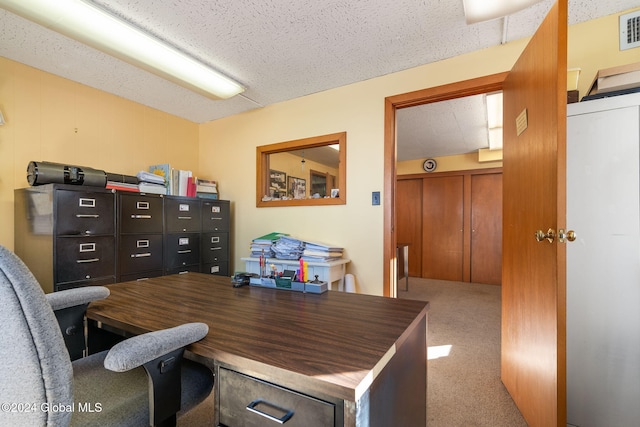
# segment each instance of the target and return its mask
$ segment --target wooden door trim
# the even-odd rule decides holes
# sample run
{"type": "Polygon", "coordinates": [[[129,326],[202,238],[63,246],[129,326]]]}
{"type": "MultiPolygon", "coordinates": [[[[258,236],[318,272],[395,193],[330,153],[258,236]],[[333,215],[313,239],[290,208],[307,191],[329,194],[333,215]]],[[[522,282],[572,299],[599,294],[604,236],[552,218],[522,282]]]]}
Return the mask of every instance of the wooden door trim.
{"type": "Polygon", "coordinates": [[[397,274],[395,266],[396,248],[397,242],[395,232],[395,191],[397,175],[396,170],[396,110],[414,106],[502,90],[503,83],[509,72],[504,72],[481,77],[392,96],[385,98],[384,145],[384,173],[383,194],[384,198],[383,279],[383,295],[395,297],[397,288],[397,274]]]}

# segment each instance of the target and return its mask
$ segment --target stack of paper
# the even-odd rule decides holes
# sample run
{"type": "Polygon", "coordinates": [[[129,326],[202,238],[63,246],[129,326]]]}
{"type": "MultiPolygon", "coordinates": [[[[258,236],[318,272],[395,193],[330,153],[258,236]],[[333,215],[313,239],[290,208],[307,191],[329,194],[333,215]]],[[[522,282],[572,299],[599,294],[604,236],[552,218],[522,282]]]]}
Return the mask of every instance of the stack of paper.
{"type": "Polygon", "coordinates": [[[275,254],[275,257],[279,259],[292,260],[299,260],[304,250],[304,244],[302,241],[289,236],[282,236],[273,244],[272,249],[275,254]]]}
{"type": "Polygon", "coordinates": [[[166,182],[164,176],[157,174],[149,172],[144,171],[140,171],[137,175],[138,181],[138,188],[140,192],[150,193],[155,194],[167,194],[166,182]]]}
{"type": "Polygon", "coordinates": [[[266,235],[257,238],[252,240],[251,247],[251,257],[258,257],[263,256],[267,258],[274,258],[273,244],[279,240],[282,236],[286,236],[286,233],[273,232],[266,235]]]}
{"type": "Polygon", "coordinates": [[[329,245],[323,243],[304,241],[304,250],[301,257],[306,261],[325,262],[342,258],[343,254],[343,248],[329,245]]]}

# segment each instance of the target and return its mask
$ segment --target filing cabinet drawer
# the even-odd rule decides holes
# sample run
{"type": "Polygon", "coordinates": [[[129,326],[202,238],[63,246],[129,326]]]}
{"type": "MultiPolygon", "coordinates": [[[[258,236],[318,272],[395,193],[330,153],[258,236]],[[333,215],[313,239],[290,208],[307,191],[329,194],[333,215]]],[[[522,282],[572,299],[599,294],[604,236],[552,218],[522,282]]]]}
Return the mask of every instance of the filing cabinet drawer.
{"type": "Polygon", "coordinates": [[[228,233],[202,233],[202,262],[205,263],[227,261],[228,259],[228,233]]]}
{"type": "Polygon", "coordinates": [[[162,235],[158,234],[152,235],[121,235],[119,245],[120,274],[127,274],[152,270],[162,269],[163,255],[163,242],[162,235]]]}
{"type": "Polygon", "coordinates": [[[165,275],[180,274],[182,274],[190,272],[199,272],[200,266],[199,264],[195,264],[193,265],[173,268],[165,271],[165,275]]]}
{"type": "Polygon", "coordinates": [[[335,405],[243,374],[220,367],[219,372],[219,404],[220,424],[227,426],[240,427],[264,427],[281,425],[285,422],[288,427],[326,427],[335,425],[335,405]]]}
{"type": "Polygon", "coordinates": [[[230,206],[228,201],[206,201],[202,203],[202,231],[229,231],[230,227],[230,206]]]}
{"type": "Polygon", "coordinates": [[[119,218],[120,222],[120,233],[162,233],[163,227],[163,198],[159,196],[146,196],[131,194],[120,194],[120,214],[119,218]]]}
{"type": "Polygon", "coordinates": [[[165,269],[172,269],[194,264],[199,264],[200,258],[200,235],[192,233],[185,233],[183,234],[173,234],[167,235],[164,248],[165,269]]]}
{"type": "Polygon", "coordinates": [[[115,276],[115,240],[113,236],[96,236],[92,237],[58,237],[56,240],[56,283],[67,282],[96,278],[106,276],[115,276]]]}
{"type": "Polygon", "coordinates": [[[70,282],[64,283],[56,283],[53,290],[56,292],[76,288],[88,286],[103,286],[116,283],[115,276],[111,276],[111,277],[94,280],[93,279],[70,282]]]}
{"type": "Polygon", "coordinates": [[[162,276],[164,271],[160,270],[152,270],[154,271],[139,272],[125,275],[121,275],[119,280],[120,282],[131,281],[138,281],[145,280],[150,278],[162,276]]]}
{"type": "Polygon", "coordinates": [[[96,235],[113,234],[115,230],[115,197],[113,193],[108,193],[62,190],[56,190],[57,200],[56,215],[56,235],[96,235]]]}
{"type": "Polygon", "coordinates": [[[201,219],[200,200],[193,198],[174,198],[166,197],[164,202],[165,210],[166,231],[170,233],[181,232],[199,232],[201,229],[201,219]]]}
{"type": "Polygon", "coordinates": [[[207,264],[203,264],[202,267],[201,272],[204,273],[225,276],[230,276],[228,264],[230,264],[226,261],[222,261],[224,262],[219,262],[207,264]]]}

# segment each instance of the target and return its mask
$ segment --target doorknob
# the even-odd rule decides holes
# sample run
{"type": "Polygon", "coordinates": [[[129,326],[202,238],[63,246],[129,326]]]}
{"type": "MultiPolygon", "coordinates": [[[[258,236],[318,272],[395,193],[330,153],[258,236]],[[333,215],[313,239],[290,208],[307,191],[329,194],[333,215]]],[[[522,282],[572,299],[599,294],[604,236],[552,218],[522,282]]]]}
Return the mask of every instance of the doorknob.
{"type": "Polygon", "coordinates": [[[575,241],[577,236],[576,235],[575,231],[571,230],[566,231],[563,229],[559,229],[558,234],[558,242],[560,243],[564,243],[566,239],[567,241],[571,242],[575,241]]]}
{"type": "MultiPolygon", "coordinates": [[[[535,234],[536,239],[539,243],[546,239],[552,244],[556,236],[556,231],[550,228],[546,233],[541,230],[537,230],[535,234]]],[[[557,235],[559,243],[564,243],[567,241],[572,242],[576,240],[576,235],[575,231],[571,230],[566,231],[563,229],[559,229],[557,235]]]]}
{"type": "Polygon", "coordinates": [[[535,234],[535,237],[538,242],[541,242],[546,239],[550,242],[548,243],[553,243],[554,239],[556,235],[554,230],[550,228],[546,233],[541,230],[537,230],[535,234]]]}

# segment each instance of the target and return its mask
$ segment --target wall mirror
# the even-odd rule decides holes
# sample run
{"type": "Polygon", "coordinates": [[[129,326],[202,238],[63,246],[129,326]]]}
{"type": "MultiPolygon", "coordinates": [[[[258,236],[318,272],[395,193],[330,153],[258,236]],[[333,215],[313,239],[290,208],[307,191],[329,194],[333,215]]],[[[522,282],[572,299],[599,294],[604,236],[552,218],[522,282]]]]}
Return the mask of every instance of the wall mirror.
{"type": "Polygon", "coordinates": [[[262,207],[330,205],[346,204],[346,132],[332,134],[273,144],[257,147],[257,178],[256,207],[262,207]]]}

